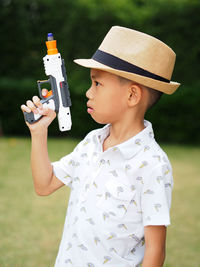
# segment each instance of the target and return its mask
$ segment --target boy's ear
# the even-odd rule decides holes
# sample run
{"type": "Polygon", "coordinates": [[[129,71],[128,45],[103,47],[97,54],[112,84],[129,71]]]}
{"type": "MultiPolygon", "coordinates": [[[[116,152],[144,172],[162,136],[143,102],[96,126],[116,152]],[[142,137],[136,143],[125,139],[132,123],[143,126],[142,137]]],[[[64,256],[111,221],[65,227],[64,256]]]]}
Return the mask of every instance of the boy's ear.
{"type": "Polygon", "coordinates": [[[132,107],[138,104],[140,101],[142,97],[142,88],[137,84],[133,84],[131,85],[130,86],[128,92],[128,104],[131,108],[132,107]]]}

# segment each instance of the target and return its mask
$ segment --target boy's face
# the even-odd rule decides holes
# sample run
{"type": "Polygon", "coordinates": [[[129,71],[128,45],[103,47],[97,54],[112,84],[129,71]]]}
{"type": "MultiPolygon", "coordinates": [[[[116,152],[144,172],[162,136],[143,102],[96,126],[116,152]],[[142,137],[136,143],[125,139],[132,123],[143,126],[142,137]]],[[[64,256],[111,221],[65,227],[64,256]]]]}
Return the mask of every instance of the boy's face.
{"type": "Polygon", "coordinates": [[[122,120],[125,111],[127,107],[127,90],[125,86],[120,82],[119,77],[115,75],[101,70],[91,69],[91,79],[92,83],[91,86],[86,93],[88,100],[87,104],[88,108],[87,111],[92,117],[95,121],[101,124],[113,123],[122,120]]]}

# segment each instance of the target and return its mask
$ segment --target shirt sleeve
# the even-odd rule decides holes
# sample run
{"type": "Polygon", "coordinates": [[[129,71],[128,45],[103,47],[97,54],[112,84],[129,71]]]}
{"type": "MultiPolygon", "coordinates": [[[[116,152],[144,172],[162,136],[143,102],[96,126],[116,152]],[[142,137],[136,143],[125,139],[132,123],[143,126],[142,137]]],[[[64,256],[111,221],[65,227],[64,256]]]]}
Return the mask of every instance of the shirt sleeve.
{"type": "Polygon", "coordinates": [[[90,144],[92,133],[96,131],[94,130],[89,133],[86,136],[74,149],[71,153],[63,157],[58,161],[51,163],[53,167],[53,171],[55,176],[66,185],[70,187],[72,186],[73,180],[74,175],[77,168],[80,164],[80,161],[79,161],[81,153],[85,152],[84,151],[84,149],[89,142],[90,144]]]}
{"type": "Polygon", "coordinates": [[[144,180],[143,190],[141,194],[141,201],[143,218],[143,222],[144,226],[151,225],[163,225],[167,226],[170,225],[170,213],[171,201],[173,182],[172,169],[170,163],[166,163],[155,167],[149,175],[144,180]]]}
{"type": "Polygon", "coordinates": [[[75,171],[76,167],[78,167],[79,163],[77,160],[79,154],[81,150],[82,145],[84,141],[84,138],[74,149],[71,153],[63,157],[58,161],[51,163],[53,167],[53,171],[55,176],[66,185],[70,187],[71,187],[73,182],[73,178],[75,171]]]}
{"type": "Polygon", "coordinates": [[[66,185],[70,187],[71,187],[73,179],[72,180],[73,174],[73,165],[74,151],[72,153],[68,154],[69,155],[63,157],[58,161],[51,163],[53,167],[53,169],[54,175],[66,185]]]}

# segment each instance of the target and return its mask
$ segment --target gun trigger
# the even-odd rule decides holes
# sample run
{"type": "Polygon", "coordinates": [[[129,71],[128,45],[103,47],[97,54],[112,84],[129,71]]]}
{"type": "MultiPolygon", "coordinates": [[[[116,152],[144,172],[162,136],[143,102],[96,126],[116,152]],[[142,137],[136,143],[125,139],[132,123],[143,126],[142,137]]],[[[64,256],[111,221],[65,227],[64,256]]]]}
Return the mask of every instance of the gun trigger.
{"type": "Polygon", "coordinates": [[[47,98],[53,95],[53,93],[51,89],[50,91],[48,91],[47,95],[46,95],[42,97],[47,98]]]}

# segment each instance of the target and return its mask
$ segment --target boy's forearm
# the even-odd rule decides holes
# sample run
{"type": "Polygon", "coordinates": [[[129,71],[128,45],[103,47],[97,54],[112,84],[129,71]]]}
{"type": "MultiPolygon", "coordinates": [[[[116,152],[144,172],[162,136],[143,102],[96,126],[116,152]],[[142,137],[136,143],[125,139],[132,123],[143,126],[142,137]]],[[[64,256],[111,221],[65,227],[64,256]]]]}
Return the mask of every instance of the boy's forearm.
{"type": "Polygon", "coordinates": [[[44,130],[39,133],[31,133],[32,139],[31,160],[32,175],[33,177],[34,185],[36,193],[40,195],[45,195],[52,178],[53,172],[51,163],[48,155],[47,142],[47,129],[44,130]]]}
{"type": "Polygon", "coordinates": [[[164,263],[165,257],[165,250],[163,249],[159,249],[149,248],[145,250],[145,253],[142,265],[142,267],[162,267],[164,263]]]}

